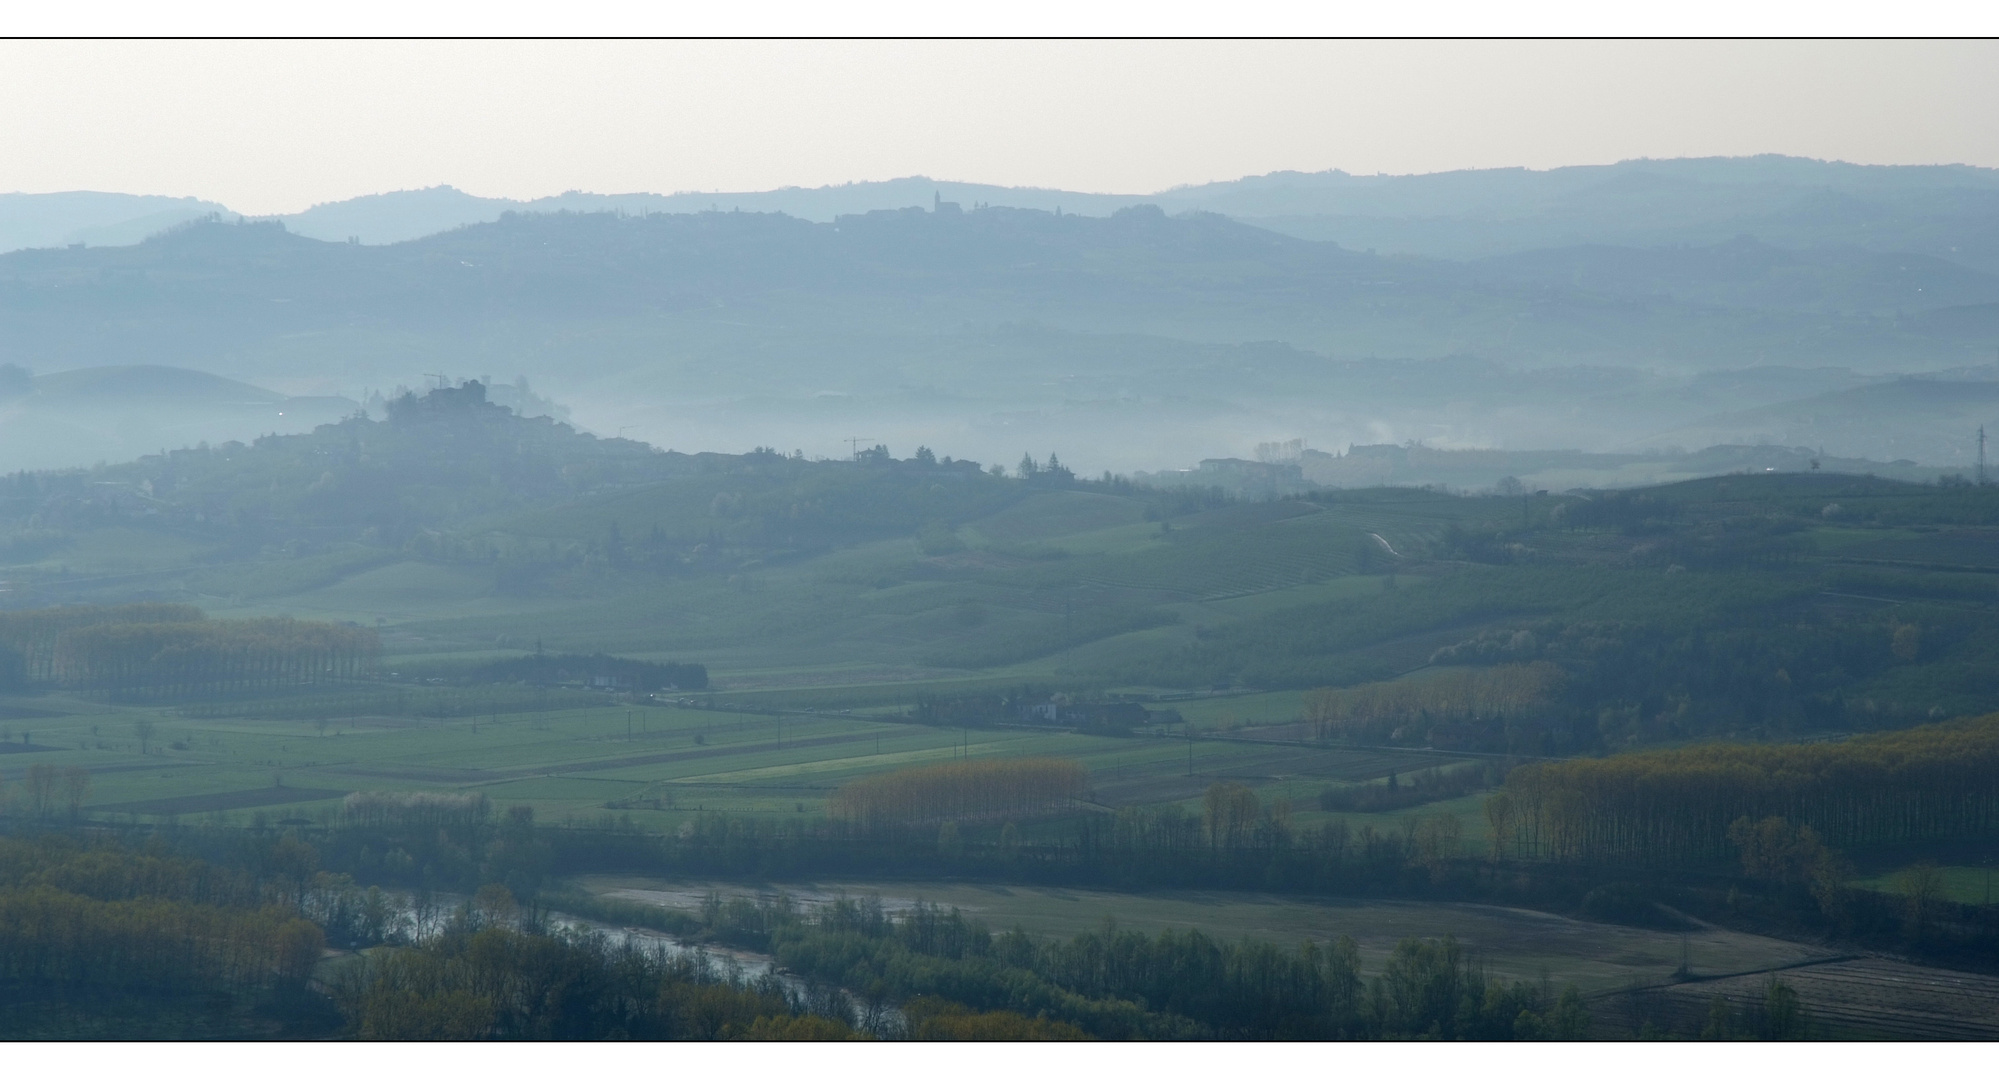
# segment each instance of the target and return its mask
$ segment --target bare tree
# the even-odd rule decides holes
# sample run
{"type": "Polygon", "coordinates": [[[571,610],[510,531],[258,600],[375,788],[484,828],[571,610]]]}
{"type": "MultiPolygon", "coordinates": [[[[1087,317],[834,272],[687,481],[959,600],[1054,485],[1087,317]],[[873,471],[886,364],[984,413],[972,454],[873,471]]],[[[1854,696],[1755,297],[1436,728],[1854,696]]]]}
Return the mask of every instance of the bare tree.
{"type": "Polygon", "coordinates": [[[143,718],[134,722],[133,729],[141,743],[141,750],[142,756],[147,754],[150,741],[155,731],[155,723],[150,719],[143,718]]]}
{"type": "Polygon", "coordinates": [[[396,920],[396,914],[377,886],[370,886],[360,908],[360,921],[364,938],[371,943],[380,943],[392,932],[393,924],[396,920]]]}
{"type": "Polygon", "coordinates": [[[517,928],[519,923],[519,907],[511,891],[500,883],[490,883],[480,888],[473,901],[473,906],[481,926],[517,928]]]}
{"type": "Polygon", "coordinates": [[[92,785],[90,773],[85,768],[71,766],[63,771],[64,792],[70,820],[73,824],[80,819],[82,805],[89,794],[92,785]]]}
{"type": "Polygon", "coordinates": [[[1496,861],[1505,858],[1507,844],[1511,840],[1515,817],[1515,807],[1511,797],[1503,791],[1487,798],[1484,803],[1484,811],[1491,830],[1491,857],[1496,861]]]}
{"type": "Polygon", "coordinates": [[[48,815],[52,806],[58,773],[54,766],[41,764],[30,767],[27,771],[27,778],[31,808],[34,816],[39,819],[48,815]]]}
{"type": "Polygon", "coordinates": [[[1906,930],[1913,940],[1922,941],[1926,936],[1942,902],[1947,899],[1947,890],[1943,875],[1935,863],[1924,860],[1904,871],[1899,882],[1900,890],[1907,901],[1906,930]]]}

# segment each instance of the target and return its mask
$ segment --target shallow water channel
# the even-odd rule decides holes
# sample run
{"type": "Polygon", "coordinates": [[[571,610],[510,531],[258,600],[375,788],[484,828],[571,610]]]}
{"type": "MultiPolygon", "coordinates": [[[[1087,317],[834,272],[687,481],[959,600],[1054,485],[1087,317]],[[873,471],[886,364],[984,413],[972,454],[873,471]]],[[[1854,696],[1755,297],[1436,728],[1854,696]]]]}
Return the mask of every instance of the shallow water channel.
{"type": "MultiPolygon", "coordinates": [[[[833,1016],[879,1037],[897,1037],[904,1030],[905,1018],[899,1009],[889,1005],[870,1006],[845,989],[813,984],[780,968],[770,955],[733,947],[689,942],[668,933],[648,928],[620,926],[560,911],[549,911],[544,922],[550,930],[589,935],[611,949],[633,948],[672,960],[684,960],[709,977],[738,987],[772,979],[795,1001],[802,1003],[812,1012],[833,1016]]],[[[453,915],[466,906],[470,898],[454,894],[434,894],[426,906],[412,893],[383,893],[393,906],[395,936],[417,943],[440,934],[453,915]]]]}

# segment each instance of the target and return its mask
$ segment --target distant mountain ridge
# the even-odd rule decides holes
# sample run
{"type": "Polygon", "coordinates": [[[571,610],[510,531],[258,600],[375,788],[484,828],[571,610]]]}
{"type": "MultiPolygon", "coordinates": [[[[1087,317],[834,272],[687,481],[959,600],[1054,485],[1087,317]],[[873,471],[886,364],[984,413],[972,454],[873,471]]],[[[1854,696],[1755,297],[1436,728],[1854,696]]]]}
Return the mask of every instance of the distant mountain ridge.
{"type": "MultiPolygon", "coordinates": [[[[1008,209],[877,211],[820,224],[778,214],[526,214],[391,246],[324,243],[290,233],[279,223],[194,223],[135,247],[0,255],[0,359],[35,370],[134,361],[207,367],[200,357],[265,341],[295,355],[311,335],[387,332],[441,336],[438,344],[462,353],[467,333],[633,319],[651,337],[666,314],[681,322],[676,334],[777,335],[754,353],[801,350],[824,359],[832,343],[795,339],[803,327],[904,337],[1019,322],[1093,333],[1144,333],[1197,341],[1277,341],[1341,357],[1479,355],[1526,364],[1657,364],[1699,369],[1763,363],[1842,362],[1873,368],[1889,357],[1904,371],[1967,365],[1987,356],[1977,339],[1864,314],[1895,306],[1906,283],[1778,254],[1781,285],[1843,286],[1837,302],[1788,310],[1769,301],[1729,306],[1711,293],[1686,299],[1650,287],[1644,265],[1625,275],[1541,267],[1392,258],[1294,238],[1217,216],[1136,206],[1103,218],[1008,209]]],[[[1932,267],[1940,299],[1999,300],[1999,282],[1971,270],[1932,267]]],[[[1704,281],[1713,252],[1672,254],[1704,281]]],[[[410,377],[400,360],[388,370],[356,372],[358,380],[410,377]]],[[[234,370],[258,379],[296,376],[299,371],[234,370]]],[[[538,363],[516,369],[535,378],[554,373],[538,363]]],[[[1659,258],[1607,252],[1593,261],[1659,258]]]]}
{"type": "Polygon", "coordinates": [[[379,194],[314,206],[302,212],[265,219],[280,221],[299,235],[330,241],[356,239],[363,244],[397,243],[420,238],[467,225],[492,223],[506,213],[553,213],[684,214],[708,211],[776,213],[823,224],[841,216],[914,207],[929,209],[941,201],[967,206],[981,204],[1102,216],[1151,199],[1144,196],[1105,195],[937,181],[919,176],[888,181],[746,193],[602,194],[575,192],[529,200],[481,197],[447,186],[379,194]]]}
{"type": "Polygon", "coordinates": [[[1999,274],[1985,273],[1939,257],[1901,252],[1884,253],[1846,245],[1803,251],[1781,248],[1742,236],[1715,245],[1639,248],[1599,245],[1545,249],[1492,257],[1469,264],[1476,274],[1513,283],[1628,297],[1655,297],[1728,307],[1884,315],[1999,302],[1999,274]]]}
{"type": "Polygon", "coordinates": [[[1548,169],[1482,169],[1404,176],[1356,176],[1343,173],[1280,173],[1160,193],[1161,206],[1209,210],[1303,238],[1333,240],[1348,246],[1453,259],[1473,259],[1541,249],[1593,245],[1644,247],[1717,244],[1745,235],[1781,248],[1854,247],[1869,251],[1925,254],[1999,273],[1999,170],[1970,166],[1874,166],[1772,155],[1729,158],[1635,159],[1608,165],[1548,169]]]}
{"type": "Polygon", "coordinates": [[[361,405],[345,397],[296,397],[202,371],[163,365],[127,364],[79,368],[11,380],[0,392],[0,471],[73,467],[100,461],[117,461],[200,442],[250,441],[266,434],[304,432],[356,413],[361,405]]]}
{"type": "Polygon", "coordinates": [[[76,243],[98,246],[134,244],[162,230],[194,218],[229,212],[221,204],[197,199],[76,191],[44,194],[0,193],[0,252],[29,248],[65,247],[76,243]]]}
{"type": "Polygon", "coordinates": [[[160,403],[223,405],[272,405],[286,400],[286,395],[241,382],[194,370],[157,365],[123,365],[75,369],[34,377],[34,394],[45,402],[74,405],[140,399],[160,403]]]}
{"type": "MultiPolygon", "coordinates": [[[[827,455],[860,435],[901,448],[922,443],[991,462],[1054,449],[1079,465],[1130,470],[1244,455],[1262,441],[1590,450],[1718,443],[1816,445],[1789,414],[1756,413],[1696,439],[1686,426],[1901,375],[1989,363],[1999,332],[1999,275],[1962,258],[1876,247],[1939,206],[1977,216],[1989,171],[1858,172],[1776,160],[1622,166],[1497,178],[1517,189],[1486,224],[1514,228],[1500,211],[1668,228],[1675,198],[1690,238],[1799,197],[1853,208],[1885,190],[1901,210],[1820,219],[1822,242],[1789,247],[1752,234],[1644,247],[1587,242],[1458,261],[1317,241],[1159,199],[1098,214],[1007,207],[923,181],[927,204],[813,219],[702,197],[720,210],[663,213],[571,194],[571,211],[515,212],[395,244],[354,244],[335,215],[401,202],[410,230],[472,198],[450,190],[318,209],[335,241],[313,240],[282,221],[195,220],[131,246],[25,250],[0,255],[0,362],[40,373],[135,363],[194,368],[294,393],[352,398],[431,375],[523,377],[574,407],[578,423],[683,450],[775,445],[827,455]],[[1751,179],[1858,175],[1847,193],[1751,179]],[[1702,218],[1682,195],[1727,189],[1743,197],[1702,218]]],[[[1828,453],[1954,463],[1965,432],[1999,420],[1976,395],[1956,410],[1945,400],[1896,404],[1881,429],[1827,432],[1828,453]],[[1942,422],[1941,442],[1915,437],[1942,422]]],[[[1348,202],[1397,178],[1306,177],[1348,202]]],[[[766,196],[863,199],[874,189],[857,186],[766,196]]],[[[1968,243],[1992,222],[1967,218],[1950,237],[1968,243]]]]}
{"type": "MultiPolygon", "coordinates": [[[[691,213],[711,210],[773,212],[821,223],[846,215],[951,202],[1100,216],[1148,202],[1174,213],[1195,210],[1217,213],[1282,233],[1357,248],[1452,259],[1477,259],[1549,248],[1601,245],[1646,247],[1719,244],[1744,235],[1781,248],[1851,247],[1867,251],[1918,253],[1999,274],[1999,170],[1964,165],[1876,166],[1771,155],[1730,158],[1646,159],[1540,170],[1497,168],[1395,176],[1286,171],[1138,194],[1013,187],[915,177],[770,191],[597,194],[578,192],[527,200],[475,196],[448,186],[361,196],[271,218],[304,237],[375,244],[404,242],[515,212],[691,213]]],[[[0,195],[0,250],[71,243],[131,243],[159,227],[227,208],[190,199],[117,204],[151,197],[67,193],[58,195],[0,195]]]]}

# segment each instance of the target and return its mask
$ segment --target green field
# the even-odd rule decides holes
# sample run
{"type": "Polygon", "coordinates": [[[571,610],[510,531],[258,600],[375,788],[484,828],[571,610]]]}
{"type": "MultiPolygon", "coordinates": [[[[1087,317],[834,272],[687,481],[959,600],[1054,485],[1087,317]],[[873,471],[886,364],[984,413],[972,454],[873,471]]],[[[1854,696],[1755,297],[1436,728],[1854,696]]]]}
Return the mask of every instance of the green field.
{"type": "MultiPolygon", "coordinates": [[[[391,422],[351,420],[304,435],[163,454],[88,475],[19,476],[0,489],[0,519],[22,561],[3,567],[11,607],[154,600],[196,603],[213,619],[283,615],[376,628],[383,650],[375,678],[284,695],[126,705],[60,682],[15,687],[0,778],[38,763],[89,770],[91,814],[311,818],[354,790],[472,789],[559,821],[626,820],[644,831],[671,831],[701,812],[817,816],[840,783],[872,772],[963,757],[1072,757],[1089,771],[1088,813],[1175,804],[1192,809],[1214,782],[1239,783],[1304,827],[1327,822],[1319,792],[1457,764],[1605,752],[1715,737],[1775,739],[1912,724],[1999,708],[1999,597],[1990,574],[1999,506],[1991,491],[1829,475],[1722,476],[1639,491],[1496,497],[1388,487],[1261,502],[1046,474],[1015,479],[935,458],[679,455],[470,407],[391,422]],[[706,665],[707,690],[654,702],[632,695],[468,682],[474,664],[542,649],[706,665]],[[1151,712],[1124,735],[1078,723],[1030,726],[1028,705],[1135,701],[1151,712]],[[1404,712],[1357,717],[1338,731],[1305,723],[1315,688],[1358,686],[1404,712]],[[1528,670],[1538,697],[1495,705],[1451,698],[1466,672],[1528,670]],[[954,720],[911,723],[925,703],[973,703],[954,720]],[[101,488],[132,491],[129,501],[104,505],[101,488]],[[141,756],[135,722],[157,726],[141,756]]],[[[1486,828],[1477,792],[1353,819],[1384,832],[1419,814],[1456,815],[1462,850],[1482,850],[1486,828]]]]}
{"type": "MultiPolygon", "coordinates": [[[[1956,903],[1988,906],[1999,894],[1995,889],[1999,884],[1999,874],[1990,864],[1979,866],[1938,866],[1945,898],[1956,903]]],[[[1855,886],[1895,895],[1904,895],[1906,869],[1854,881],[1855,886]]]]}
{"type": "MultiPolygon", "coordinates": [[[[92,775],[85,813],[123,818],[196,817],[208,821],[313,817],[352,791],[462,790],[482,792],[499,804],[534,806],[543,820],[593,823],[613,811],[646,831],[666,831],[698,812],[821,815],[826,797],[841,783],[876,771],[968,758],[1053,755],[1078,760],[1090,771],[1091,801],[1106,807],[1181,802],[1197,810],[1202,791],[1219,780],[1245,784],[1266,800],[1291,798],[1305,824],[1326,818],[1310,802],[1326,783],[1376,781],[1392,772],[1407,774],[1462,759],[1420,751],[1339,749],[1202,737],[1190,743],[1163,733],[1120,738],[1052,731],[941,728],[853,715],[793,713],[771,715],[671,706],[614,704],[533,710],[533,698],[499,699],[486,714],[437,718],[357,713],[305,719],[261,719],[254,708],[231,708],[244,715],[205,719],[168,709],[109,706],[54,695],[8,701],[0,778],[18,778],[28,765],[79,766],[92,775]],[[146,722],[153,727],[143,756],[137,729],[146,722]]],[[[1476,807],[1445,805],[1464,812],[1472,838],[1478,829],[1476,807]]],[[[1394,815],[1347,815],[1359,821],[1377,817],[1392,827],[1394,815]]]]}

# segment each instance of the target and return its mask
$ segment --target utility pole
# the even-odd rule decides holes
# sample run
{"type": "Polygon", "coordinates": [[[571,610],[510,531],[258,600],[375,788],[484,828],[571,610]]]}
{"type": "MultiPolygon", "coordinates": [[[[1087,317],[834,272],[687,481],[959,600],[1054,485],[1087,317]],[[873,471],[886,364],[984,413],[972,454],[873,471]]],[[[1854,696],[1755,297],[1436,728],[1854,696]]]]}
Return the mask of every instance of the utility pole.
{"type": "Polygon", "coordinates": [[[1985,486],[1987,482],[1986,469],[1986,436],[1982,424],[1978,427],[1977,444],[1976,482],[1978,486],[1985,486]]]}

